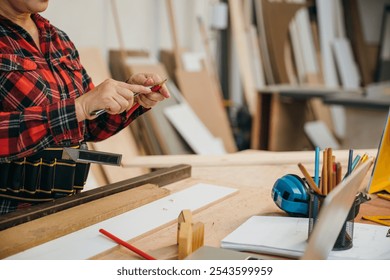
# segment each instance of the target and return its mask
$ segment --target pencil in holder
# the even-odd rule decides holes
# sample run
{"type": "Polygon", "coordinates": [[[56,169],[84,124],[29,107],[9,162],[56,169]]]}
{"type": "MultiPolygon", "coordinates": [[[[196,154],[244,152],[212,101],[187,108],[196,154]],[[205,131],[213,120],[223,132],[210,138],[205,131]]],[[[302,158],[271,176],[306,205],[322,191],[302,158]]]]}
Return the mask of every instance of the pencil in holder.
{"type": "MultiPolygon", "coordinates": [[[[359,209],[358,201],[355,200],[345,221],[336,240],[332,250],[337,251],[346,250],[352,248],[353,244],[354,219],[356,216],[359,209]]],[[[311,190],[309,190],[309,213],[308,218],[309,216],[308,236],[310,236],[313,230],[318,219],[319,214],[323,203],[326,197],[327,196],[318,194],[311,190]]]]}

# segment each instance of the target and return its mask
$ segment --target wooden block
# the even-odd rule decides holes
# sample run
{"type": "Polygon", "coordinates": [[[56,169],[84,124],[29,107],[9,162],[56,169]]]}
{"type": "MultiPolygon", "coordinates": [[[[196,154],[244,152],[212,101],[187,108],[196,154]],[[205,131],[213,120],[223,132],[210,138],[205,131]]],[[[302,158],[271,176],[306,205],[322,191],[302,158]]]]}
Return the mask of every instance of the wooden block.
{"type": "Polygon", "coordinates": [[[204,224],[200,222],[193,223],[192,212],[188,209],[182,210],[178,218],[177,242],[178,246],[178,259],[183,259],[184,258],[197,249],[204,245],[204,224]]]}
{"type": "Polygon", "coordinates": [[[204,224],[200,222],[198,222],[192,225],[192,251],[190,252],[193,252],[204,245],[204,224]]]}
{"type": "Polygon", "coordinates": [[[178,217],[178,221],[177,238],[177,244],[179,244],[179,235],[182,222],[183,223],[192,223],[192,212],[188,209],[186,209],[181,211],[179,216],[178,217]]]}
{"type": "Polygon", "coordinates": [[[190,223],[181,223],[179,234],[178,251],[178,259],[181,260],[188,256],[192,251],[192,224],[190,223]]]}

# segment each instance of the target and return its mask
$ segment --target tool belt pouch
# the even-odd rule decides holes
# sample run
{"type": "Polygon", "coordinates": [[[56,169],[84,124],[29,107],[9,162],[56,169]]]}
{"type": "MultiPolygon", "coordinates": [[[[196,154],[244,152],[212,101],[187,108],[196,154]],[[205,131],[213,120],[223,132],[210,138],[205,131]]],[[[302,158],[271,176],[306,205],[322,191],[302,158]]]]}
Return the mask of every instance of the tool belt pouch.
{"type": "Polygon", "coordinates": [[[34,202],[45,201],[49,201],[55,198],[61,197],[73,194],[82,190],[87,179],[90,163],[77,163],[68,159],[62,159],[62,148],[55,148],[42,151],[35,155],[11,162],[0,164],[0,197],[5,197],[34,202]]]}

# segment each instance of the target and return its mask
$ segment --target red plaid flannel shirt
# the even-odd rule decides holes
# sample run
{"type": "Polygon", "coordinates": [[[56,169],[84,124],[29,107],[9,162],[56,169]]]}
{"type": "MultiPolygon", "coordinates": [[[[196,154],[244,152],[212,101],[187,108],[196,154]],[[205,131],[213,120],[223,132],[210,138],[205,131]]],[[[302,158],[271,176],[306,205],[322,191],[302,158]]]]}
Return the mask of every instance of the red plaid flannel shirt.
{"type": "Polygon", "coordinates": [[[31,155],[36,152],[51,146],[71,145],[84,141],[98,141],[103,140],[120,131],[141,114],[148,110],[140,106],[132,115],[126,114],[116,115],[104,114],[91,121],[77,122],[75,108],[75,98],[92,89],[93,83],[80,62],[77,50],[66,34],[52,25],[40,15],[35,14],[31,16],[39,29],[40,51],[36,46],[31,36],[21,27],[4,18],[0,18],[0,163],[31,155]]]}

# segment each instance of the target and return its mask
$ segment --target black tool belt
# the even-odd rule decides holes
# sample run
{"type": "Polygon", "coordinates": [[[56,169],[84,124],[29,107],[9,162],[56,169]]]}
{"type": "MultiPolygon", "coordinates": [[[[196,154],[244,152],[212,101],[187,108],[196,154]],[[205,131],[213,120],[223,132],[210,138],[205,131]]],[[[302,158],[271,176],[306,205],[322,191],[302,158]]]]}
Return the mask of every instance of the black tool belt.
{"type": "MultiPolygon", "coordinates": [[[[82,190],[85,184],[89,170],[90,163],[81,163],[66,159],[62,159],[63,148],[48,148],[31,156],[12,162],[0,164],[0,197],[4,197],[14,199],[33,202],[40,202],[53,200],[55,198],[61,197],[73,194],[82,190]]],[[[84,149],[87,146],[83,145],[84,149]]]]}

